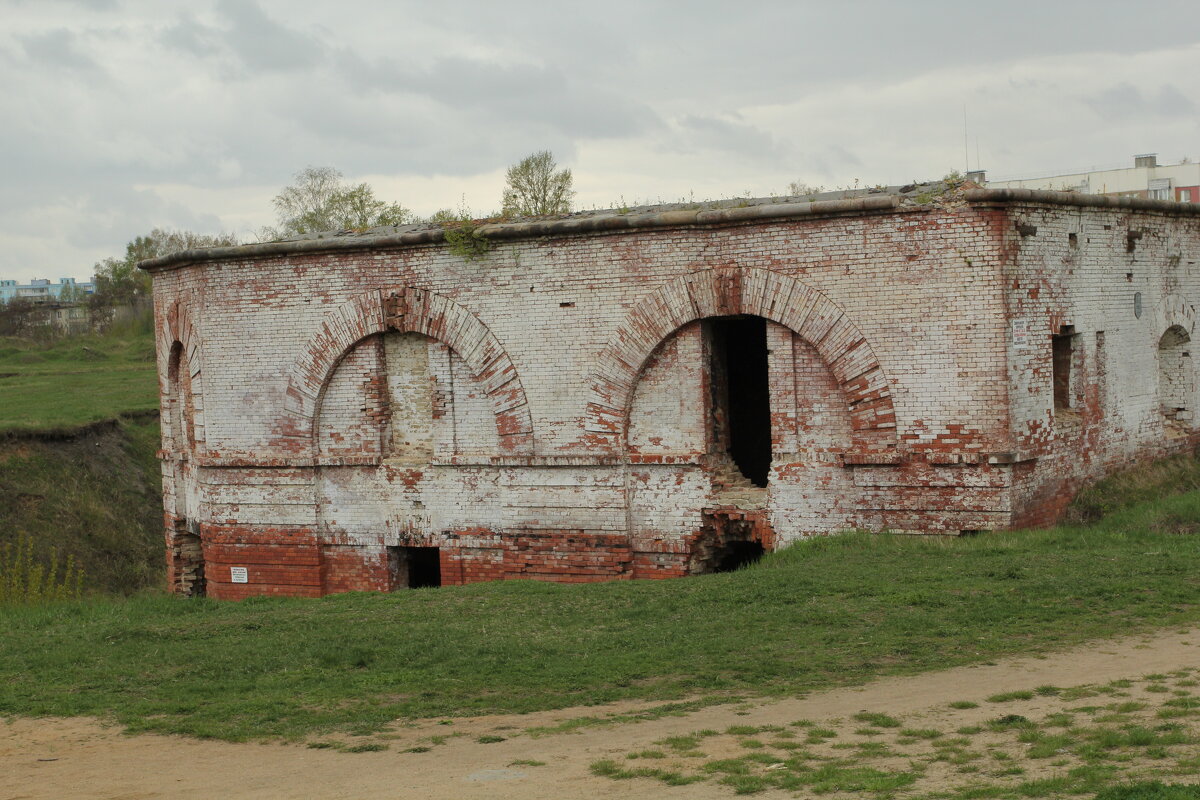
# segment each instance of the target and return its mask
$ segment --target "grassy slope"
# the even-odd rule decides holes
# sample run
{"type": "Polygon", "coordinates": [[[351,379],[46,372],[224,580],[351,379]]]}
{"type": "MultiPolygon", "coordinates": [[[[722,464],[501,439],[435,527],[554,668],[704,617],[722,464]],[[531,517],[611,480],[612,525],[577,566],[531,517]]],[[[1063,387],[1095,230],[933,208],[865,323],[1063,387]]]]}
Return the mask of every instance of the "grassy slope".
{"type": "Polygon", "coordinates": [[[157,386],[152,335],[147,317],[106,336],[77,337],[39,344],[15,339],[0,339],[0,546],[24,531],[31,535],[38,553],[46,557],[51,547],[73,555],[84,568],[86,589],[122,594],[161,583],[163,570],[160,470],[155,455],[159,438],[158,420],[149,415],[127,416],[158,409],[157,386]]]}
{"type": "Polygon", "coordinates": [[[0,545],[15,539],[21,530],[31,535],[36,551],[46,561],[51,546],[63,554],[70,553],[84,569],[86,590],[122,594],[161,584],[164,569],[160,469],[155,454],[159,439],[158,419],[125,419],[107,429],[92,431],[73,438],[48,441],[34,438],[0,439],[0,545]]]}
{"type": "Polygon", "coordinates": [[[0,339],[0,433],[64,431],[86,424],[114,418],[123,413],[155,410],[158,406],[157,382],[152,333],[145,330],[134,330],[106,336],[77,337],[40,345],[13,339],[0,339]]]}
{"type": "Polygon", "coordinates": [[[373,730],[396,718],[542,709],[628,698],[668,699],[708,694],[790,693],[892,673],[938,668],[1158,626],[1200,621],[1200,492],[1121,510],[1093,526],[947,540],[851,535],[797,545],[738,573],[683,580],[569,586],[512,582],[381,595],[349,594],[317,600],[252,600],[234,604],[152,597],[3,611],[0,626],[0,713],[102,715],[133,727],[228,738],[297,737],[329,730],[373,730]]]}

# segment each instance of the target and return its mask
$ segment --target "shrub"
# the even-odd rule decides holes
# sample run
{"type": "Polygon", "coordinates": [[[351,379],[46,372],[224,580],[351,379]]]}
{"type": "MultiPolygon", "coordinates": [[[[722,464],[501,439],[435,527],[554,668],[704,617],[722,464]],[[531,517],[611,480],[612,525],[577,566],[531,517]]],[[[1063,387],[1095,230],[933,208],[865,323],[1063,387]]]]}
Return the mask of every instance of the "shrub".
{"type": "Polygon", "coordinates": [[[0,550],[0,605],[31,605],[55,600],[77,599],[82,593],[82,569],[75,564],[74,555],[68,555],[60,568],[57,548],[51,548],[48,566],[34,558],[32,538],[22,530],[14,542],[7,542],[0,550]]]}

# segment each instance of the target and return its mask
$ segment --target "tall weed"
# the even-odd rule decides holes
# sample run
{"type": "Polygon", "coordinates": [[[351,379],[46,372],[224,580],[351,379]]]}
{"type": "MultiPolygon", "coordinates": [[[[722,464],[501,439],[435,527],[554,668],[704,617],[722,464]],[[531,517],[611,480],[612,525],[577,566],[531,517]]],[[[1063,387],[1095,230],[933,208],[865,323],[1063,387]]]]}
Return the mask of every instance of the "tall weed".
{"type": "Polygon", "coordinates": [[[59,600],[78,599],[82,593],[83,571],[76,563],[73,555],[68,555],[60,566],[57,548],[51,548],[47,565],[34,558],[32,538],[22,530],[14,542],[6,542],[0,550],[0,606],[11,605],[32,605],[59,600]]]}

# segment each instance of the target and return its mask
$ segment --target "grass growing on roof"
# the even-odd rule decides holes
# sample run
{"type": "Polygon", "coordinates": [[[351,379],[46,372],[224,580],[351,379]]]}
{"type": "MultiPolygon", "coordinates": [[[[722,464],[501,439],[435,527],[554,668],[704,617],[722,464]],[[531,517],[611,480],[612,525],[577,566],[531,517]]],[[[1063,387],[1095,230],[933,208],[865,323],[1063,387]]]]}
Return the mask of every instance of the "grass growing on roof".
{"type": "Polygon", "coordinates": [[[66,604],[0,612],[0,714],[96,715],[113,718],[133,729],[167,731],[235,740],[377,730],[394,719],[538,710],[627,699],[670,700],[717,694],[782,694],[995,658],[1139,630],[1200,621],[1200,537],[1170,532],[1155,524],[1164,517],[1200,519],[1200,492],[1128,508],[1093,526],[944,540],[852,534],[800,543],[739,572],[684,580],[567,585],[517,581],[383,594],[348,594],[316,600],[258,598],[234,604],[160,596],[66,604]]]}

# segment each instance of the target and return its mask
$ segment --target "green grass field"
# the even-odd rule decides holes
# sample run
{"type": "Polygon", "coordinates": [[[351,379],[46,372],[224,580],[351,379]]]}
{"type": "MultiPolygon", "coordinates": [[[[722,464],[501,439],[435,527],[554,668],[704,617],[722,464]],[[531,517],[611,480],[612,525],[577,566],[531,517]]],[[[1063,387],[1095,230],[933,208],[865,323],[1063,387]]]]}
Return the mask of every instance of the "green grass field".
{"type": "Polygon", "coordinates": [[[158,392],[152,332],[143,329],[98,336],[76,337],[40,344],[14,339],[0,339],[0,435],[15,432],[68,432],[87,424],[115,418],[121,414],[152,411],[158,408],[158,392]]]}
{"type": "MultiPolygon", "coordinates": [[[[349,594],[317,600],[256,599],[233,603],[151,596],[0,610],[0,714],[97,715],[139,730],[167,731],[234,740],[375,731],[395,719],[528,711],[633,698],[654,700],[794,693],[891,674],[947,667],[1163,626],[1190,625],[1200,620],[1200,540],[1194,533],[1200,514],[1200,493],[1190,492],[1125,508],[1092,525],[949,540],[853,534],[798,544],[740,572],[680,580],[577,585],[509,582],[384,594],[349,594]]],[[[1177,461],[1176,471],[1195,472],[1195,461],[1177,461]]]]}

